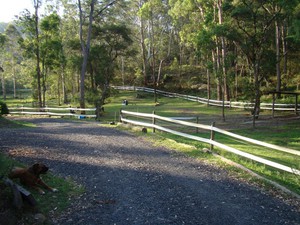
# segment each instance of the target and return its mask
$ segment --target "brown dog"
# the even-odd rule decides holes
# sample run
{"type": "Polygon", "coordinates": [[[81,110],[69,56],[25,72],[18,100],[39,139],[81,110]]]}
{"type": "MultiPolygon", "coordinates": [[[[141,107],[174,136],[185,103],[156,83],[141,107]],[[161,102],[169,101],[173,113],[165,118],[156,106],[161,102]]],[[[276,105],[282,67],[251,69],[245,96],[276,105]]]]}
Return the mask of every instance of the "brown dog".
{"type": "Polygon", "coordinates": [[[41,174],[45,174],[48,170],[49,168],[43,164],[41,163],[37,163],[32,166],[28,168],[19,168],[17,167],[13,169],[9,175],[9,178],[13,179],[14,178],[19,178],[21,183],[24,185],[34,188],[36,190],[41,194],[45,194],[45,192],[39,187],[42,187],[53,192],[57,192],[57,189],[50,187],[41,180],[40,176],[41,174]]]}

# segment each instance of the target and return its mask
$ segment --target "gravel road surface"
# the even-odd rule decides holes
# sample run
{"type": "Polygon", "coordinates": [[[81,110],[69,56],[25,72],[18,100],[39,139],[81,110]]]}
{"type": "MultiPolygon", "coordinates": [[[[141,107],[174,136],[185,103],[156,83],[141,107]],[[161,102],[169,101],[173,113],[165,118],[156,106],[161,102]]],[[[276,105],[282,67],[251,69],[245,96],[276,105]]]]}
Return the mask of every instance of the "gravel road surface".
{"type": "Polygon", "coordinates": [[[290,205],[281,199],[273,196],[255,186],[233,177],[226,171],[198,160],[193,159],[171,150],[154,146],[141,138],[113,128],[99,126],[96,122],[77,121],[49,118],[17,118],[36,124],[36,128],[0,129],[0,149],[15,151],[15,156],[21,161],[29,165],[37,161],[41,161],[50,166],[53,173],[63,177],[71,177],[78,183],[83,185],[87,190],[83,197],[73,200],[73,205],[59,217],[51,218],[51,223],[56,224],[104,225],[185,224],[195,225],[199,224],[220,225],[244,225],[267,224],[271,225],[288,224],[300,224],[300,212],[298,207],[290,205]]]}

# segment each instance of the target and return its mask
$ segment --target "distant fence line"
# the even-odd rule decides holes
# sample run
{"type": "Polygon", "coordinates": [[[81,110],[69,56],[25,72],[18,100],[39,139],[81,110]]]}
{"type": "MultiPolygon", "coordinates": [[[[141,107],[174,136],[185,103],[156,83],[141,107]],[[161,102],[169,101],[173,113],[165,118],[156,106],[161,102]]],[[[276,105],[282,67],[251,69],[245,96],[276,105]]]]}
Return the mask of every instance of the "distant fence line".
{"type": "Polygon", "coordinates": [[[206,143],[211,145],[211,149],[215,146],[227,151],[238,155],[252,160],[269,166],[274,168],[298,175],[300,176],[300,170],[283,165],[245,152],[239,150],[229,146],[227,146],[214,140],[214,131],[234,138],[240,140],[250,143],[280,151],[281,151],[298,156],[300,156],[300,151],[295,150],[271,144],[263,142],[232,133],[218,128],[213,126],[206,125],[193,123],[160,116],[155,114],[131,112],[130,111],[120,110],[120,121],[123,122],[145,127],[152,128],[154,133],[156,129],[190,139],[206,143]],[[208,130],[212,133],[210,139],[200,137],[188,134],[170,129],[156,124],[156,120],[160,120],[185,126],[208,130]],[[142,121],[125,118],[125,115],[132,116],[136,119],[137,118],[147,118],[152,120],[152,123],[144,122],[142,121]]]}
{"type": "MultiPolygon", "coordinates": [[[[212,99],[203,98],[195,96],[169,92],[156,89],[156,93],[163,96],[173,98],[179,98],[183,99],[197,102],[213,106],[217,106],[222,107],[223,105],[223,101],[216,100],[212,99]]],[[[261,107],[260,108],[264,110],[281,111],[297,111],[300,107],[294,104],[289,104],[267,103],[261,103],[261,107]]],[[[247,110],[253,109],[254,105],[254,103],[247,102],[231,101],[224,101],[224,106],[228,108],[232,108],[249,109],[247,110]]],[[[143,87],[129,86],[113,86],[113,88],[120,90],[124,90],[141,91],[149,93],[154,93],[155,89],[143,87]]]]}
{"type": "Polygon", "coordinates": [[[13,107],[9,108],[9,114],[38,115],[58,116],[66,116],[82,118],[94,118],[96,117],[95,112],[96,108],[84,108],[86,109],[70,107],[66,108],[42,107],[44,108],[22,107],[24,106],[20,107],[13,107]],[[78,112],[93,112],[93,114],[82,114],[78,112]]]}

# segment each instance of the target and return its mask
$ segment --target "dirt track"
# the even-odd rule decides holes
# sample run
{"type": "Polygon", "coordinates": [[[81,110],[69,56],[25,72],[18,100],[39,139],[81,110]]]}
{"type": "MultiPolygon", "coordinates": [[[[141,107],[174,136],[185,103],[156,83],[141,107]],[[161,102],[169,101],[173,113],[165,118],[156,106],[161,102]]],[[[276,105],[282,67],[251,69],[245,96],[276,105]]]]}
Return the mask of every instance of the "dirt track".
{"type": "Polygon", "coordinates": [[[48,118],[26,118],[25,120],[36,124],[37,128],[7,129],[0,129],[0,149],[15,150],[15,157],[27,164],[31,164],[36,161],[42,161],[51,167],[53,173],[63,177],[71,176],[76,182],[84,185],[87,191],[83,197],[74,200],[74,205],[58,218],[51,218],[53,224],[113,225],[152,224],[217,224],[239,224],[244,225],[249,224],[300,224],[300,214],[299,209],[289,205],[280,199],[273,197],[254,186],[232,177],[225,171],[197,160],[185,156],[164,148],[154,147],[140,138],[112,128],[99,127],[96,123],[48,118]]]}

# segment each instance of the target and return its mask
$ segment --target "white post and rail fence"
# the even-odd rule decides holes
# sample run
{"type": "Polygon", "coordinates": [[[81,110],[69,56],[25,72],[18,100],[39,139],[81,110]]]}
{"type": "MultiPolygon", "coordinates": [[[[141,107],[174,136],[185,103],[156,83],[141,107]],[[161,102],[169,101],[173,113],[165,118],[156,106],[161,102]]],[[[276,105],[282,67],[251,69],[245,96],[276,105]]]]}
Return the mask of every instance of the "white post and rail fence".
{"type": "Polygon", "coordinates": [[[11,114],[32,115],[39,115],[58,116],[62,116],[77,117],[78,119],[89,118],[95,118],[96,116],[95,114],[96,108],[83,108],[85,109],[79,108],[69,107],[65,108],[51,107],[45,107],[41,108],[33,107],[26,107],[23,106],[19,107],[10,107],[9,109],[9,113],[11,114]]]}
{"type": "MultiPolygon", "coordinates": [[[[68,116],[81,118],[96,118],[95,108],[86,108],[84,109],[71,107],[65,108],[43,107],[45,108],[31,107],[15,107],[9,108],[10,114],[19,114],[38,115],[61,116],[68,116]],[[87,112],[86,115],[82,115],[82,111],[87,112]]],[[[223,107],[223,101],[216,100],[203,98],[196,96],[187,95],[183,94],[175,93],[159,90],[155,90],[151,88],[131,86],[112,86],[112,88],[120,90],[125,90],[140,91],[148,93],[153,93],[156,91],[157,94],[167,97],[174,98],[179,98],[204,104],[215,106],[223,107]]],[[[275,104],[275,96],[273,92],[273,103],[261,103],[261,109],[268,110],[272,110],[273,117],[275,111],[293,111],[297,114],[299,111],[300,107],[298,104],[297,98],[300,93],[286,93],[288,94],[292,94],[296,96],[295,104],[275,104]]],[[[224,101],[224,107],[233,108],[238,108],[242,109],[249,110],[253,109],[254,104],[248,102],[224,101]]]]}
{"type": "MultiPolygon", "coordinates": [[[[223,107],[223,101],[216,100],[212,99],[203,98],[196,96],[187,95],[159,90],[157,89],[155,90],[151,88],[131,86],[113,86],[113,88],[120,90],[125,90],[140,91],[149,93],[153,93],[156,91],[157,94],[167,97],[174,98],[179,98],[183,99],[213,106],[223,107]]],[[[299,113],[300,106],[298,104],[298,98],[299,92],[281,92],[283,93],[296,96],[295,97],[295,104],[285,104],[275,103],[275,94],[271,92],[269,93],[273,95],[273,98],[272,103],[263,103],[262,101],[260,109],[265,110],[271,110],[274,117],[274,111],[291,111],[297,113],[295,114],[299,113]]],[[[224,107],[231,108],[238,108],[248,110],[252,110],[254,106],[254,103],[249,102],[233,101],[224,101],[224,107]]]]}
{"type": "Polygon", "coordinates": [[[154,130],[152,131],[158,130],[166,132],[183,137],[194,140],[209,144],[211,148],[216,147],[243,157],[283,171],[288,172],[300,176],[300,170],[265,159],[242,151],[218,142],[214,140],[214,136],[215,132],[223,134],[231,137],[237,140],[241,140],[249,143],[279,151],[286,152],[286,153],[295,155],[295,157],[300,157],[300,151],[295,150],[271,144],[260,141],[229,132],[225,130],[215,127],[213,123],[210,127],[210,125],[206,125],[195,123],[179,120],[173,118],[163,117],[155,114],[143,113],[120,110],[120,122],[151,128],[154,130]],[[157,122],[159,120],[188,127],[194,127],[192,128],[202,129],[210,131],[211,135],[210,139],[200,137],[173,130],[169,128],[158,125],[157,122]],[[152,121],[150,123],[145,120],[152,121]],[[141,118],[139,122],[138,118],[141,118]],[[141,121],[142,118],[145,121],[141,121]]]}

